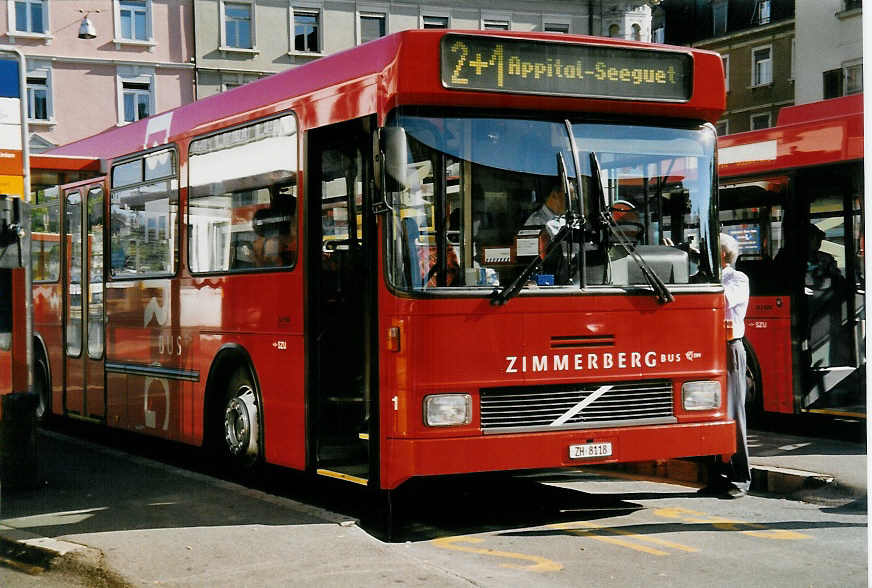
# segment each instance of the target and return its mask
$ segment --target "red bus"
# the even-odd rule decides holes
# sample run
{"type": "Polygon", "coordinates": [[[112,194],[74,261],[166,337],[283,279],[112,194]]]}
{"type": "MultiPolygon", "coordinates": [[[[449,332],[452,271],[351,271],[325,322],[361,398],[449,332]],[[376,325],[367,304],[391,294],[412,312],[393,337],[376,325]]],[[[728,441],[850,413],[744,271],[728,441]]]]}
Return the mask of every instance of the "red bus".
{"type": "Polygon", "coordinates": [[[748,408],[751,414],[813,412],[865,418],[865,322],[863,142],[863,95],[854,95],[781,109],[776,127],[722,137],[719,141],[720,213],[725,230],[739,240],[741,249],[738,267],[750,277],[752,298],[746,318],[746,345],[749,349],[748,408]]]}
{"type": "Polygon", "coordinates": [[[41,388],[52,413],[211,448],[240,470],[265,462],[389,490],[412,477],[732,454],[736,427],[726,416],[723,294],[717,270],[716,121],[724,106],[723,65],[715,53],[599,38],[533,33],[440,31],[401,32],[236,89],[56,149],[34,163],[34,175],[52,176],[54,163],[84,162],[69,184],[36,186],[35,216],[46,213],[40,232],[59,232],[58,272],[36,280],[37,356],[47,367],[49,384],[41,388]]]}
{"type": "MultiPolygon", "coordinates": [[[[31,312],[29,259],[30,255],[30,207],[26,197],[28,193],[28,169],[26,102],[21,99],[25,81],[24,56],[16,49],[4,46],[0,51],[0,114],[4,121],[2,137],[0,137],[0,397],[13,393],[25,394],[31,390],[31,312]]],[[[12,400],[4,398],[4,402],[12,400]]]]}
{"type": "Polygon", "coordinates": [[[29,255],[29,206],[19,199],[0,195],[0,395],[16,392],[27,392],[30,388],[28,377],[30,363],[27,346],[29,326],[27,319],[29,315],[27,276],[26,266],[29,255]]]}

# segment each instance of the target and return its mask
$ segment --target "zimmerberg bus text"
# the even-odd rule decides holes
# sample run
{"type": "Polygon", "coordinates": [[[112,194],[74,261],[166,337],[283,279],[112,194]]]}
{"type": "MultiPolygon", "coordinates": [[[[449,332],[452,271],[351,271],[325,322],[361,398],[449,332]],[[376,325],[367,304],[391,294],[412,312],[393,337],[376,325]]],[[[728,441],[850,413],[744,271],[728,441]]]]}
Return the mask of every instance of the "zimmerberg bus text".
{"type": "Polygon", "coordinates": [[[637,352],[605,352],[600,354],[590,353],[555,355],[505,356],[506,366],[505,373],[544,372],[551,371],[560,372],[607,369],[627,369],[647,367],[653,368],[666,363],[678,363],[684,360],[693,361],[702,357],[701,353],[690,350],[684,353],[661,353],[650,351],[645,353],[637,352]]]}

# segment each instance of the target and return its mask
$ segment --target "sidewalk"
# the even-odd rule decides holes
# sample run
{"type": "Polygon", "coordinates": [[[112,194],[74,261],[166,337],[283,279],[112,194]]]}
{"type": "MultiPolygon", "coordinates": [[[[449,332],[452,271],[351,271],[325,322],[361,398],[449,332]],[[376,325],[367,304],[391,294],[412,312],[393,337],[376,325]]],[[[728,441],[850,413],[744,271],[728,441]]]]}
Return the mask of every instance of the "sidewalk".
{"type": "Polygon", "coordinates": [[[0,503],[0,559],[24,572],[50,567],[74,574],[90,586],[168,585],[249,586],[273,585],[293,567],[294,585],[307,586],[317,581],[318,586],[381,585],[412,578],[411,585],[461,586],[462,582],[437,570],[422,566],[366,533],[348,517],[300,502],[267,493],[50,432],[39,433],[40,467],[46,485],[36,490],[4,494],[0,503]],[[335,564],[337,558],[344,563],[338,570],[335,564]]]}
{"type": "MultiPolygon", "coordinates": [[[[10,560],[19,569],[52,567],[74,571],[90,585],[113,586],[165,583],[173,585],[263,585],[275,582],[276,574],[292,565],[297,585],[312,584],[335,586],[388,584],[396,580],[415,585],[467,585],[458,578],[404,556],[394,545],[380,542],[361,529],[348,517],[295,501],[45,431],[40,434],[40,466],[45,485],[36,490],[0,496],[0,559],[10,560]],[[294,562],[288,562],[288,553],[294,553],[294,562]]],[[[751,431],[749,437],[754,477],[752,492],[828,504],[862,504],[866,499],[866,444],[751,431]]],[[[677,481],[697,481],[696,463],[678,460],[656,465],[658,475],[667,474],[677,481]]]]}
{"type": "MultiPolygon", "coordinates": [[[[865,503],[867,492],[867,455],[865,443],[851,442],[749,429],[748,440],[752,477],[751,492],[772,495],[815,503],[831,504],[852,502],[865,503]]],[[[676,459],[662,462],[647,462],[613,467],[633,474],[689,483],[702,486],[707,478],[705,466],[693,460],[676,459]]]]}
{"type": "Polygon", "coordinates": [[[866,501],[867,491],[867,452],[864,444],[751,430],[748,439],[753,481],[757,487],[751,490],[769,491],[781,494],[796,494],[797,498],[813,501],[844,498],[866,501]]]}

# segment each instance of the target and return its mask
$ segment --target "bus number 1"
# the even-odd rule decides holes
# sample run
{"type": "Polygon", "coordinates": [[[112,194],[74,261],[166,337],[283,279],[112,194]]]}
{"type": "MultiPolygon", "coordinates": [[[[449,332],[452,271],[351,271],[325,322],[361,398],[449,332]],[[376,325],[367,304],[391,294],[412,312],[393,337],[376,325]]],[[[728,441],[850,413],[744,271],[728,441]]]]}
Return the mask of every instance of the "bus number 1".
{"type": "Polygon", "coordinates": [[[392,399],[392,400],[394,411],[398,411],[398,396],[394,396],[392,399]]]}

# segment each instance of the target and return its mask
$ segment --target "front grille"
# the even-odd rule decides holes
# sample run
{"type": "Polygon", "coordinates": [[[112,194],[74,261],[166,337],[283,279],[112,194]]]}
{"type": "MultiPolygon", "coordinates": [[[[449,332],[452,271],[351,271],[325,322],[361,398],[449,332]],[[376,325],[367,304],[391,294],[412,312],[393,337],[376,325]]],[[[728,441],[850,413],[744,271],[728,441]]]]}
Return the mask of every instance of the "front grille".
{"type": "Polygon", "coordinates": [[[670,380],[578,384],[574,385],[490,388],[481,390],[481,425],[484,433],[504,433],[526,431],[544,431],[669,423],[676,422],[673,409],[673,389],[670,380]]]}

